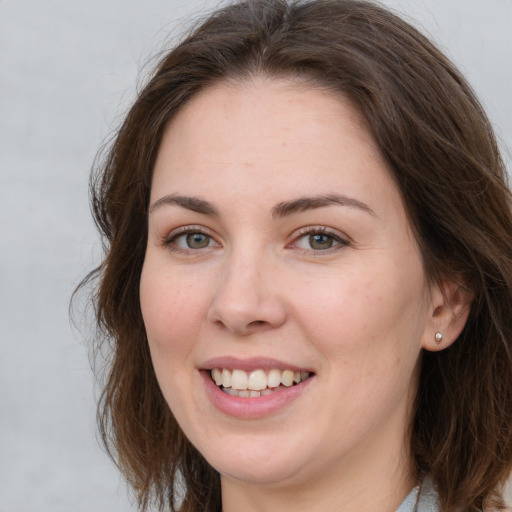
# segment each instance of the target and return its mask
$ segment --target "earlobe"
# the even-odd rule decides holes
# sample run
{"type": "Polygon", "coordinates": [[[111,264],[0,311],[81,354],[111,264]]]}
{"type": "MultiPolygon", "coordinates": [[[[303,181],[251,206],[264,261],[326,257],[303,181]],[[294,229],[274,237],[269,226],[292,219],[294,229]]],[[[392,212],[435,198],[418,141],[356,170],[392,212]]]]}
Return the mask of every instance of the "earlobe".
{"type": "Polygon", "coordinates": [[[466,287],[451,280],[445,280],[439,285],[435,285],[431,291],[431,318],[426,327],[422,345],[424,349],[431,351],[439,351],[445,349],[455,342],[461,333],[467,321],[471,307],[473,296],[472,292],[466,287]]]}

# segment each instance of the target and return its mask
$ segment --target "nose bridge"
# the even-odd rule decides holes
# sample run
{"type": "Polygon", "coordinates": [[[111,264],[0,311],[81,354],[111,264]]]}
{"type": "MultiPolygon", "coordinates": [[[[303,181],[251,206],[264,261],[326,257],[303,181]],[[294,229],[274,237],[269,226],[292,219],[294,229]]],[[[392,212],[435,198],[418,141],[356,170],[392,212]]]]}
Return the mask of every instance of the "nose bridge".
{"type": "Polygon", "coordinates": [[[259,249],[253,244],[247,243],[233,248],[226,257],[223,270],[220,274],[216,292],[209,311],[209,319],[213,322],[221,325],[238,334],[246,334],[279,326],[284,322],[286,314],[283,303],[276,292],[277,267],[275,262],[263,249],[259,249]]]}

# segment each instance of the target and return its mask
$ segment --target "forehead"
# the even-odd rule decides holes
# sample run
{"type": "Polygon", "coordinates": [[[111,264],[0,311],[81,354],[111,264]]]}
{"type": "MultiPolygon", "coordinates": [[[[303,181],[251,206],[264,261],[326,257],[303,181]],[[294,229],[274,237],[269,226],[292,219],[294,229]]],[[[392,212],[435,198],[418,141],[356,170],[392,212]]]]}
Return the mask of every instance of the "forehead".
{"type": "Polygon", "coordinates": [[[164,134],[156,163],[152,192],[152,201],[158,193],[189,193],[220,194],[219,184],[235,193],[244,192],[250,200],[249,191],[264,193],[278,200],[289,200],[277,197],[277,192],[290,196],[304,195],[305,192],[323,194],[329,192],[355,195],[359,194],[368,195],[373,190],[376,201],[384,186],[390,191],[389,199],[395,208],[401,202],[395,186],[391,181],[388,167],[362,117],[349,100],[324,89],[292,81],[260,78],[239,83],[225,82],[208,87],[191,99],[177,114],[169,124],[164,134]],[[179,190],[163,190],[170,187],[179,190]]]}
{"type": "Polygon", "coordinates": [[[192,143],[201,138],[203,144],[210,141],[216,145],[214,149],[223,150],[230,147],[239,151],[249,149],[253,140],[258,139],[259,145],[264,139],[279,143],[284,147],[289,138],[303,138],[313,140],[317,143],[323,138],[329,143],[328,131],[341,122],[350,133],[351,138],[359,138],[376,156],[379,151],[362,117],[349,99],[341,94],[336,94],[324,87],[314,86],[308,82],[291,79],[273,79],[265,77],[255,77],[238,81],[230,80],[206,87],[182,107],[167,127],[166,138],[186,135],[192,143]],[[222,135],[230,126],[233,130],[230,138],[220,145],[222,135]],[[203,133],[221,128],[218,138],[213,131],[206,139],[203,133]],[[248,131],[239,131],[244,126],[248,131]]]}

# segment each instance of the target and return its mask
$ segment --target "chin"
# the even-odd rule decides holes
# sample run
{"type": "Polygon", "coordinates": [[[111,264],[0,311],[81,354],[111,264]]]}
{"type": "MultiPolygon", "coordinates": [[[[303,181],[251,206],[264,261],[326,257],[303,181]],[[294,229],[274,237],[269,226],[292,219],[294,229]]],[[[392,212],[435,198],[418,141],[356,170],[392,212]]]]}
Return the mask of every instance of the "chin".
{"type": "Polygon", "coordinates": [[[238,440],[234,440],[228,447],[223,444],[216,446],[212,443],[205,450],[201,446],[201,451],[210,465],[224,477],[256,485],[271,486],[287,482],[301,481],[301,474],[306,479],[306,470],[309,466],[306,453],[293,443],[287,445],[280,440],[267,440],[262,442],[262,438],[255,440],[250,435],[244,439],[240,435],[238,440]]]}
{"type": "Polygon", "coordinates": [[[227,461],[214,468],[220,473],[221,477],[223,477],[254,485],[269,487],[286,485],[286,483],[291,484],[302,480],[300,477],[301,471],[296,467],[284,462],[273,462],[259,463],[250,467],[246,464],[241,464],[240,461],[227,461]]]}

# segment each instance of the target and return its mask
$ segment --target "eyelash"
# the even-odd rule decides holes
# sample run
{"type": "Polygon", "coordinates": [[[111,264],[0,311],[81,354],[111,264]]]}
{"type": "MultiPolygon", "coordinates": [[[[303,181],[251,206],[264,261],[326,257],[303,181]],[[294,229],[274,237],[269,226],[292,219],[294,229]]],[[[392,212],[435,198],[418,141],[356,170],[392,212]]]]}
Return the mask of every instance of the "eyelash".
{"type": "MultiPolygon", "coordinates": [[[[340,233],[325,226],[310,226],[301,228],[293,240],[287,247],[296,248],[308,254],[314,254],[329,253],[351,245],[350,240],[340,234],[340,233]],[[312,237],[317,235],[331,238],[334,245],[329,247],[320,249],[299,247],[298,242],[307,237],[312,237]]],[[[217,247],[219,245],[212,235],[206,230],[200,226],[187,226],[176,229],[163,239],[163,245],[167,247],[172,251],[186,253],[199,251],[211,247],[210,243],[213,241],[217,247]],[[182,237],[189,235],[195,235],[197,234],[202,235],[208,239],[208,244],[204,247],[195,248],[189,247],[179,247],[176,242],[182,237]]]]}
{"type": "Polygon", "coordinates": [[[351,241],[346,237],[342,236],[339,232],[331,229],[325,226],[307,226],[309,227],[302,228],[289,246],[298,248],[309,254],[313,254],[330,253],[351,245],[351,241]],[[297,246],[297,242],[307,237],[310,237],[318,235],[329,237],[335,245],[324,249],[302,248],[297,246]]]}
{"type": "Polygon", "coordinates": [[[218,244],[210,233],[200,226],[186,226],[181,228],[176,229],[163,239],[163,245],[167,247],[172,251],[185,253],[198,251],[198,250],[210,247],[209,243],[213,240],[218,247],[218,244]],[[188,235],[194,235],[197,234],[202,235],[208,238],[209,242],[207,246],[203,248],[196,248],[196,249],[188,247],[189,248],[180,247],[176,244],[177,240],[188,235]]]}

